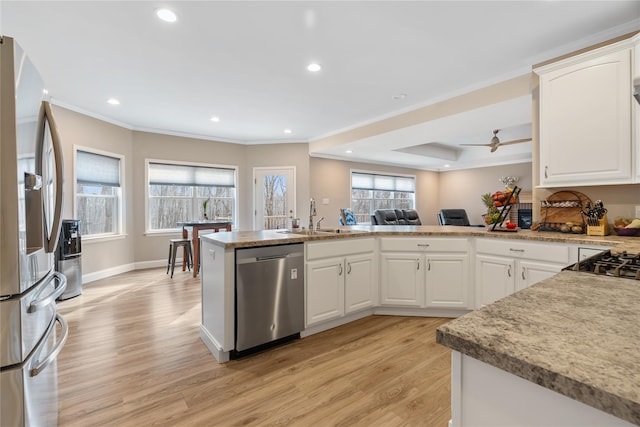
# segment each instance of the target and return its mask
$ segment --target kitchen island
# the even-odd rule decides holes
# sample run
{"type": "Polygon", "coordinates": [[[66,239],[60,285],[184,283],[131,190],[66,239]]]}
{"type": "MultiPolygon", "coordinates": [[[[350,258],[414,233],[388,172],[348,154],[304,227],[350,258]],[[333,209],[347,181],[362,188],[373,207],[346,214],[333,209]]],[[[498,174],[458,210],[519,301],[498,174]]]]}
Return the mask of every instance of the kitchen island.
{"type": "Polygon", "coordinates": [[[495,426],[584,425],[595,426],[624,426],[640,423],[640,293],[639,281],[564,270],[557,275],[441,326],[437,332],[437,342],[454,349],[452,360],[452,426],[490,425],[495,426]]]}
{"type": "MultiPolygon", "coordinates": [[[[474,308],[472,297],[467,311],[452,310],[450,317],[467,314],[441,327],[438,337],[440,342],[454,349],[453,378],[465,380],[461,366],[471,360],[572,402],[583,402],[582,406],[621,422],[638,422],[639,359],[637,355],[640,339],[636,331],[640,320],[636,306],[640,296],[640,287],[636,281],[616,278],[601,278],[585,273],[565,271],[483,308],[469,313],[474,308]],[[572,377],[573,369],[577,369],[582,376],[572,377]]],[[[219,362],[228,361],[228,353],[234,347],[234,291],[235,249],[304,242],[306,251],[313,246],[343,241],[376,241],[376,255],[380,262],[386,246],[398,251],[406,238],[407,246],[416,242],[458,242],[468,242],[468,252],[460,257],[473,260],[480,242],[515,243],[515,256],[519,256],[522,247],[547,245],[557,251],[565,245],[599,247],[612,247],[612,251],[640,252],[640,239],[614,236],[593,236],[521,231],[514,233],[489,232],[482,228],[430,226],[357,226],[343,229],[342,233],[294,234],[278,231],[254,231],[211,234],[203,237],[202,308],[201,337],[219,362]]],[[[464,391],[454,383],[452,399],[453,425],[474,425],[461,423],[459,417],[467,403],[454,393],[464,391]]],[[[354,315],[393,314],[394,307],[385,307],[381,297],[373,306],[354,315]]],[[[470,289],[474,286],[474,277],[469,273],[470,289]]],[[[418,263],[430,260],[424,253],[418,263]]],[[[584,425],[630,425],[613,423],[584,425]]],[[[514,425],[513,418],[501,425],[514,425]]],[[[378,293],[382,294],[384,287],[381,283],[378,293]]],[[[427,312],[416,309],[416,315],[427,312]]],[[[503,407],[492,407],[499,412],[503,407]]],[[[493,420],[483,425],[494,425],[493,420]]]]}

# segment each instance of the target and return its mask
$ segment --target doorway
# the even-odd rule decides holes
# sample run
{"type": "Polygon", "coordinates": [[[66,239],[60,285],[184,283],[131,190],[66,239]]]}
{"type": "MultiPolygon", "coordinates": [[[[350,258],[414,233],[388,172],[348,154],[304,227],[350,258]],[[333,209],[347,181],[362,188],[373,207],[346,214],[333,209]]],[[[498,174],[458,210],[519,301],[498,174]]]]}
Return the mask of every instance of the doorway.
{"type": "Polygon", "coordinates": [[[295,208],[295,167],[279,167],[275,168],[254,168],[254,230],[280,229],[289,228],[291,220],[296,215],[295,208]]]}

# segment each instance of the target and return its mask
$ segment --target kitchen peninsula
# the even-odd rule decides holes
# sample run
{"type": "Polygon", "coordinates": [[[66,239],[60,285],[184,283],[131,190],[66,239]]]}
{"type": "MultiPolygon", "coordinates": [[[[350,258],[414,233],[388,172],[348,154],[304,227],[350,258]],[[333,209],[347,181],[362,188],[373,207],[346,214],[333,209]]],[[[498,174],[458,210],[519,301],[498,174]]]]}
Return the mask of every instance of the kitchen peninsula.
{"type": "MultiPolygon", "coordinates": [[[[454,349],[452,377],[464,382],[464,372],[457,369],[469,359],[505,375],[524,377],[537,387],[561,397],[558,392],[584,403],[617,421],[629,420],[638,424],[640,384],[636,376],[640,369],[640,358],[634,349],[640,348],[640,334],[635,333],[640,322],[636,301],[640,300],[640,288],[634,280],[606,277],[597,279],[587,273],[546,271],[546,279],[535,285],[524,283],[525,289],[497,301],[483,300],[481,285],[483,262],[502,259],[511,251],[514,263],[508,265],[508,278],[524,277],[538,265],[568,265],[577,261],[579,249],[623,251],[640,254],[640,239],[614,236],[593,236],[521,231],[514,233],[488,232],[481,228],[430,226],[356,226],[342,229],[342,233],[292,234],[280,231],[256,231],[219,233],[203,236],[202,305],[202,321],[200,336],[219,362],[225,362],[234,346],[234,323],[235,249],[304,242],[307,264],[311,264],[309,256],[337,245],[348,243],[357,256],[359,248],[374,242],[373,260],[378,268],[374,282],[375,299],[365,308],[350,314],[343,306],[340,314],[317,324],[309,324],[308,316],[304,336],[371,314],[403,314],[451,317],[463,316],[441,327],[438,336],[440,342],[454,349]],[[413,287],[403,287],[389,298],[384,269],[390,258],[393,269],[404,262],[425,276],[414,275],[417,292],[412,295],[413,287]],[[451,294],[433,287],[429,274],[441,267],[451,264],[461,274],[464,287],[451,294]],[[584,369],[584,387],[576,387],[576,379],[561,369],[584,369]],[[580,357],[592,358],[585,348],[596,352],[602,362],[578,363],[580,357]],[[477,253],[495,245],[500,256],[485,256],[477,253]],[[538,256],[546,262],[529,262],[538,256]],[[569,343],[580,344],[584,348],[571,347],[569,343]],[[607,387],[607,379],[614,383],[614,387],[607,387]]],[[[456,391],[465,394],[454,382],[452,401],[453,426],[467,425],[458,418],[468,402],[455,395],[456,391]]],[[[335,258],[349,260],[349,255],[336,250],[335,258]]],[[[484,378],[493,382],[492,374],[484,378]]]]}

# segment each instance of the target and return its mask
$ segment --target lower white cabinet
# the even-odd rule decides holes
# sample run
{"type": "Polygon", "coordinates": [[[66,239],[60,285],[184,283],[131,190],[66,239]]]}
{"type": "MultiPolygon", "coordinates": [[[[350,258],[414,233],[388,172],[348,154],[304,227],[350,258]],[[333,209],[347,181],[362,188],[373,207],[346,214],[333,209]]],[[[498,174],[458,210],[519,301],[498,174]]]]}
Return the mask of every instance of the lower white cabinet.
{"type": "Polygon", "coordinates": [[[423,254],[407,253],[381,254],[381,304],[385,305],[406,306],[423,306],[424,302],[424,288],[425,278],[423,269],[420,264],[424,265],[422,258],[423,254]]]}
{"type": "Polygon", "coordinates": [[[310,326],[330,320],[339,318],[347,314],[375,306],[377,302],[377,280],[374,247],[374,239],[365,239],[354,245],[353,241],[311,243],[307,248],[307,261],[305,273],[306,277],[306,326],[310,326]],[[345,254],[358,251],[371,251],[352,255],[345,254]],[[343,255],[325,258],[328,254],[343,255]]]}
{"type": "Polygon", "coordinates": [[[480,308],[502,298],[552,276],[560,271],[569,264],[569,246],[561,244],[524,242],[518,241],[504,241],[496,239],[477,239],[475,268],[476,272],[476,308],[480,308]]]}
{"type": "Polygon", "coordinates": [[[306,266],[306,324],[309,325],[344,316],[344,267],[342,258],[336,258],[324,260],[308,262],[306,266]]]}
{"type": "Polygon", "coordinates": [[[468,241],[464,239],[436,239],[388,238],[381,241],[381,274],[380,278],[381,288],[381,304],[390,306],[444,308],[468,308],[469,304],[468,290],[469,286],[469,266],[468,241]]]}

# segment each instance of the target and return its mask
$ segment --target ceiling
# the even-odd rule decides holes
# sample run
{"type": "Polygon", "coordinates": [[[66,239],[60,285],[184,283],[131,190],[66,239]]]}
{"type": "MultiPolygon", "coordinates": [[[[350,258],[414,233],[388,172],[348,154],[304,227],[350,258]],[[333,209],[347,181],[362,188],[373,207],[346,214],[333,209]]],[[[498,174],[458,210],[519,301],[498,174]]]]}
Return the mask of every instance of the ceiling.
{"type": "MultiPolygon", "coordinates": [[[[44,77],[53,103],[134,129],[246,144],[281,142],[311,142],[530,72],[533,64],[640,28],[640,1],[339,1],[253,1],[4,1],[0,2],[0,32],[18,40],[44,77]],[[159,7],[170,7],[178,16],[176,23],[161,22],[154,14],[159,7]],[[322,64],[322,70],[313,74],[305,69],[309,62],[322,64]],[[117,106],[106,104],[112,96],[121,102],[117,106]]],[[[524,97],[369,137],[311,151],[312,155],[435,170],[450,162],[452,169],[531,161],[531,142],[503,147],[491,155],[488,147],[460,147],[460,143],[489,143],[494,128],[501,128],[500,140],[531,137],[531,98],[524,97]],[[454,161],[397,150],[434,141],[458,156],[454,161]]]]}

